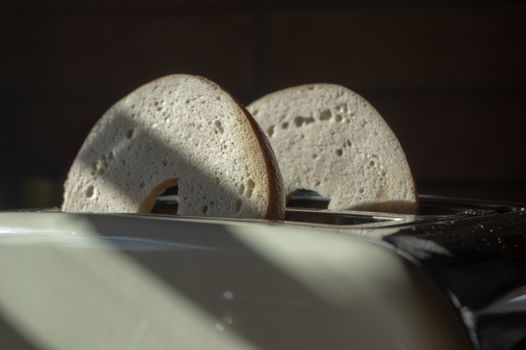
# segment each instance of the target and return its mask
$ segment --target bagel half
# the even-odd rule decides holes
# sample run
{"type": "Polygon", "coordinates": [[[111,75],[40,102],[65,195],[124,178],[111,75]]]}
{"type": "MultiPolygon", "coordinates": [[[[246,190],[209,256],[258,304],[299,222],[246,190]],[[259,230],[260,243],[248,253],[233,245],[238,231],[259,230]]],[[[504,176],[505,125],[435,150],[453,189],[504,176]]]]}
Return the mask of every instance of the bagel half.
{"type": "Polygon", "coordinates": [[[329,84],[313,84],[289,88],[269,94],[250,104],[247,108],[265,131],[277,157],[281,170],[287,195],[298,189],[308,189],[330,198],[329,209],[336,210],[348,209],[413,214],[417,209],[417,197],[414,182],[404,153],[395,135],[376,110],[363,98],[345,87],[329,84]]]}
{"type": "Polygon", "coordinates": [[[66,181],[62,210],[68,212],[114,212],[147,213],[151,211],[158,196],[168,188],[177,185],[179,200],[177,215],[280,219],[284,216],[285,197],[282,188],[282,179],[272,151],[265,136],[249,113],[232,97],[218,85],[202,77],[186,75],[171,75],[159,79],[142,86],[112,106],[99,120],[88,135],[71,167],[66,181]]]}

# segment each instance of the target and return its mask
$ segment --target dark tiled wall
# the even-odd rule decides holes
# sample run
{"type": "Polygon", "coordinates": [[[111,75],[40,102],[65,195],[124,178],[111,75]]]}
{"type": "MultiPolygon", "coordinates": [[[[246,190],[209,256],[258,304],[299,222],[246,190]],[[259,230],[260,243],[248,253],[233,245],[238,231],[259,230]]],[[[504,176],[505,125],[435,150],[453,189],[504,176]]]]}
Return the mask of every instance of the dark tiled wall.
{"type": "Polygon", "coordinates": [[[308,82],[330,82],[343,84],[357,91],[374,104],[395,131],[406,151],[420,189],[425,192],[526,201],[526,167],[523,155],[526,111],[526,5],[487,1],[458,2],[436,1],[424,5],[410,1],[395,5],[390,1],[358,2],[353,5],[332,1],[293,2],[216,1],[82,1],[50,0],[46,2],[10,0],[1,5],[0,109],[2,120],[0,131],[0,159],[3,171],[0,176],[0,208],[23,207],[60,203],[60,187],[68,168],[90,127],[112,103],[143,83],[168,73],[190,73],[204,75],[221,84],[246,103],[276,89],[308,82]]]}

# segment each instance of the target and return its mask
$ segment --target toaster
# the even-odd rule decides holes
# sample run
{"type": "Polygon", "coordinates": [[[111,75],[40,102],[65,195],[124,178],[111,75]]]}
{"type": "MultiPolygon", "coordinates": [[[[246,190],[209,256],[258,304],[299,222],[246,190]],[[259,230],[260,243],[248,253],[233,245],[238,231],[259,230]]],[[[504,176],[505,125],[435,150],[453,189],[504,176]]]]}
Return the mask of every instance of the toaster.
{"type": "Polygon", "coordinates": [[[173,198],[160,198],[155,214],[75,214],[44,210],[0,213],[0,345],[7,349],[348,349],[526,349],[526,213],[524,205],[421,195],[419,215],[327,210],[323,198],[303,193],[290,199],[285,221],[249,220],[162,215],[163,207],[173,205],[173,198]]]}

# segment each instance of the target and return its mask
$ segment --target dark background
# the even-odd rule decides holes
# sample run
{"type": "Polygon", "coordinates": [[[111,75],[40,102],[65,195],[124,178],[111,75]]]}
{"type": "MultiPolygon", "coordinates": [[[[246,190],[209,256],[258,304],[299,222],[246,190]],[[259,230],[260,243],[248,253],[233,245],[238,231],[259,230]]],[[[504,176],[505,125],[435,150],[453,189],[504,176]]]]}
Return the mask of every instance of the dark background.
{"type": "Polygon", "coordinates": [[[398,136],[406,152],[420,192],[526,202],[526,170],[523,138],[526,122],[526,5],[516,2],[488,1],[405,1],[340,2],[327,0],[306,2],[233,0],[229,1],[133,1],[3,0],[0,6],[1,40],[0,77],[0,165],[0,209],[60,205],[62,183],[81,143],[95,121],[116,101],[143,83],[169,73],[187,73],[203,75],[224,86],[246,104],[273,90],[309,82],[328,82],[344,84],[364,96],[379,110],[398,136]]]}

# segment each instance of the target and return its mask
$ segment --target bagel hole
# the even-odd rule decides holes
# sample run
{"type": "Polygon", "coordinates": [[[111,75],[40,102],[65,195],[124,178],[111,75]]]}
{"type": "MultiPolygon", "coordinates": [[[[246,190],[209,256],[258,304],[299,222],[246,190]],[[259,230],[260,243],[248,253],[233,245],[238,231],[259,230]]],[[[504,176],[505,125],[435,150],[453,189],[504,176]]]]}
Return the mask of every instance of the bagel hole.
{"type": "Polygon", "coordinates": [[[287,197],[287,201],[286,206],[292,208],[306,208],[323,209],[327,209],[330,202],[330,198],[325,197],[321,195],[317,192],[309,189],[298,189],[290,193],[287,197]]]}
{"type": "Polygon", "coordinates": [[[161,214],[168,214],[173,215],[177,214],[179,202],[178,185],[176,184],[166,188],[161,192],[159,194],[156,199],[153,207],[150,213],[161,214]]]}

